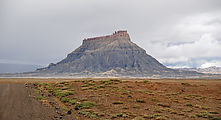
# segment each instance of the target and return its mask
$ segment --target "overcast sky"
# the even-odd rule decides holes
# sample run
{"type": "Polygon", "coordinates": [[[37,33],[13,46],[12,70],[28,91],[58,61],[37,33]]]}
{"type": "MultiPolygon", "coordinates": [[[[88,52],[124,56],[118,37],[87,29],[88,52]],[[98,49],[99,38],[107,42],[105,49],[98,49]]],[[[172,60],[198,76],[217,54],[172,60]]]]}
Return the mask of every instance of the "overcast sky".
{"type": "Polygon", "coordinates": [[[0,63],[19,63],[43,65],[45,66],[52,62],[56,63],[65,58],[67,54],[71,52],[81,45],[84,38],[111,34],[117,30],[128,30],[132,41],[146,50],[146,52],[154,57],[166,66],[175,67],[198,67],[221,66],[221,0],[77,0],[0,0],[0,63]]]}

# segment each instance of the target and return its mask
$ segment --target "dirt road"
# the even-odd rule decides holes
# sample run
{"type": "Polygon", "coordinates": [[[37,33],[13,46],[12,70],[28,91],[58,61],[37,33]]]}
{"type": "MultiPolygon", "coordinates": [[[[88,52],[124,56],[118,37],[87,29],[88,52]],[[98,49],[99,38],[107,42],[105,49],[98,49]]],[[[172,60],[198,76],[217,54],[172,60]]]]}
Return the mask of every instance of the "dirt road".
{"type": "Polygon", "coordinates": [[[54,119],[55,111],[52,109],[45,106],[41,105],[41,103],[34,99],[30,97],[30,93],[31,93],[30,89],[26,88],[24,84],[20,83],[1,83],[0,86],[0,120],[49,120],[54,119]]]}

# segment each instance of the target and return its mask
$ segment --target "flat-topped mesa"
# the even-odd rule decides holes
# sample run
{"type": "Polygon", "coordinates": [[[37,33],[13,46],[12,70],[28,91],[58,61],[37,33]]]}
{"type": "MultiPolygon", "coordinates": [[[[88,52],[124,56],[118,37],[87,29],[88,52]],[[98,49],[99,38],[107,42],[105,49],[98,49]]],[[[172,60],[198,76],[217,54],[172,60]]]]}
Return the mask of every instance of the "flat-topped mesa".
{"type": "Polygon", "coordinates": [[[107,39],[113,39],[114,40],[116,38],[130,40],[129,34],[128,34],[126,30],[122,30],[118,31],[115,31],[112,35],[100,36],[100,37],[86,38],[83,40],[83,44],[90,41],[99,41],[107,39]]]}

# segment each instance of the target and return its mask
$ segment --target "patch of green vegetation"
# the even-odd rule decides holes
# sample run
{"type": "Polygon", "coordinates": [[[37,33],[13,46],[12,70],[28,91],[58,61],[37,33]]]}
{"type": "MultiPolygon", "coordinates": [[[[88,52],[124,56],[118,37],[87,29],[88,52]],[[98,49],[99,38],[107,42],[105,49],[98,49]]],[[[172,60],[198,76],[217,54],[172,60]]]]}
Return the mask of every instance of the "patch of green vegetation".
{"type": "Polygon", "coordinates": [[[92,83],[96,81],[93,80],[83,80],[82,83],[92,83]]]}
{"type": "Polygon", "coordinates": [[[187,103],[185,106],[193,107],[194,106],[190,103],[187,103]]]}
{"type": "Polygon", "coordinates": [[[105,88],[105,86],[103,85],[100,85],[95,87],[99,88],[105,88]]]}
{"type": "Polygon", "coordinates": [[[176,95],[174,96],[181,94],[181,92],[177,92],[175,93],[167,93],[166,95],[170,96],[171,95],[176,95]]]}
{"type": "Polygon", "coordinates": [[[71,88],[73,86],[69,85],[67,85],[62,88],[60,89],[64,90],[67,90],[71,88]]]}
{"type": "Polygon", "coordinates": [[[221,97],[215,97],[215,100],[221,100],[221,97]]]}
{"type": "Polygon", "coordinates": [[[194,115],[197,117],[207,118],[211,118],[213,116],[211,116],[207,113],[201,113],[194,115]]]}
{"type": "Polygon", "coordinates": [[[80,101],[87,101],[89,99],[85,98],[81,98],[80,101]]]}
{"type": "Polygon", "coordinates": [[[119,88],[118,87],[115,91],[120,93],[125,94],[127,95],[128,93],[125,89],[119,88]]]}
{"type": "Polygon", "coordinates": [[[211,108],[205,106],[201,106],[201,107],[203,110],[207,110],[211,108]]]}
{"type": "MultiPolygon", "coordinates": [[[[161,117],[161,115],[157,114],[153,114],[155,115],[143,115],[143,118],[148,119],[154,119],[161,117]]],[[[163,120],[161,119],[159,119],[159,120],[163,120]]],[[[157,120],[158,120],[158,119],[157,119],[157,120]]]]}
{"type": "Polygon", "coordinates": [[[148,119],[153,119],[154,118],[153,115],[143,115],[143,118],[148,119]]]}
{"type": "MultiPolygon", "coordinates": [[[[201,118],[208,118],[210,120],[221,120],[221,118],[217,117],[215,117],[211,115],[210,114],[210,112],[206,112],[204,111],[202,112],[201,112],[195,115],[196,117],[201,118]]],[[[220,114],[218,112],[214,112],[215,113],[216,114],[220,114]]],[[[213,112],[212,113],[211,114],[213,114],[213,112]]]]}
{"type": "Polygon", "coordinates": [[[149,95],[153,95],[155,94],[151,91],[140,89],[136,90],[141,93],[145,93],[149,95]]]}
{"type": "Polygon", "coordinates": [[[122,109],[129,109],[129,107],[127,106],[123,106],[122,109]]]}
{"type": "Polygon", "coordinates": [[[61,101],[61,102],[66,103],[70,102],[70,99],[68,98],[63,98],[61,101]]]}
{"type": "Polygon", "coordinates": [[[122,83],[122,81],[117,79],[111,79],[109,80],[104,80],[100,82],[105,85],[117,84],[122,83]]]}
{"type": "Polygon", "coordinates": [[[73,99],[78,99],[78,97],[74,97],[73,99]]]}
{"type": "Polygon", "coordinates": [[[94,83],[88,83],[88,85],[93,86],[97,84],[94,83]]]}
{"type": "Polygon", "coordinates": [[[184,99],[186,100],[190,100],[191,98],[187,96],[185,96],[184,99]]]}
{"type": "Polygon", "coordinates": [[[181,85],[191,86],[190,85],[192,84],[188,83],[181,83],[181,85]]]}
{"type": "Polygon", "coordinates": [[[144,80],[143,83],[150,83],[150,81],[148,80],[144,80]]]}
{"type": "Polygon", "coordinates": [[[120,117],[127,118],[128,116],[128,115],[123,113],[119,113],[114,115],[113,116],[112,114],[111,119],[120,117]]]}
{"type": "Polygon", "coordinates": [[[44,88],[50,92],[54,91],[53,90],[53,83],[49,83],[45,85],[44,88]]]}
{"type": "Polygon", "coordinates": [[[211,117],[213,118],[209,118],[209,120],[221,120],[221,118],[219,117],[211,117]]]}
{"type": "Polygon", "coordinates": [[[142,99],[136,99],[136,102],[140,103],[144,103],[146,102],[142,99]]]}
{"type": "Polygon", "coordinates": [[[153,95],[156,94],[151,91],[146,90],[143,92],[149,95],[153,95]]]}
{"type": "Polygon", "coordinates": [[[178,114],[177,111],[173,110],[169,112],[172,114],[178,114]]]}
{"type": "Polygon", "coordinates": [[[115,101],[111,104],[123,104],[123,102],[121,101],[115,101]]]}
{"type": "Polygon", "coordinates": [[[197,104],[193,106],[196,108],[201,108],[203,107],[197,104]]]}
{"type": "Polygon", "coordinates": [[[61,84],[57,84],[59,85],[56,85],[56,87],[63,87],[65,85],[61,84]]]}
{"type": "Polygon", "coordinates": [[[60,82],[59,84],[65,84],[69,82],[66,81],[62,81],[64,82],[60,82]]]}
{"type": "Polygon", "coordinates": [[[201,101],[206,99],[206,97],[204,96],[199,95],[195,94],[189,94],[191,95],[187,95],[184,99],[186,98],[189,99],[193,99],[201,101]]]}
{"type": "Polygon", "coordinates": [[[91,87],[85,87],[81,88],[81,90],[88,90],[93,88],[91,87]]]}
{"type": "Polygon", "coordinates": [[[182,112],[180,113],[178,113],[178,115],[183,116],[186,114],[182,112]]]}
{"type": "Polygon", "coordinates": [[[172,110],[171,108],[165,108],[162,110],[169,112],[173,111],[172,110]]]}
{"type": "Polygon", "coordinates": [[[208,113],[215,114],[219,114],[219,113],[215,111],[211,111],[208,113]]]}
{"type": "Polygon", "coordinates": [[[138,104],[134,104],[133,108],[140,108],[140,105],[138,104]]]}
{"type": "Polygon", "coordinates": [[[154,101],[158,100],[155,98],[150,99],[153,101],[154,101]]]}
{"type": "Polygon", "coordinates": [[[204,96],[198,96],[200,97],[196,97],[196,101],[197,100],[201,101],[206,99],[206,97],[204,96]]]}
{"type": "Polygon", "coordinates": [[[34,89],[34,92],[38,94],[40,94],[40,90],[36,89],[34,89]]]}
{"type": "Polygon", "coordinates": [[[82,110],[78,112],[78,114],[83,115],[86,117],[90,118],[94,118],[99,119],[99,118],[95,112],[91,110],[82,110]]]}
{"type": "Polygon", "coordinates": [[[67,110],[69,109],[65,106],[61,106],[61,109],[66,111],[67,110]]]}
{"type": "Polygon", "coordinates": [[[47,99],[43,96],[39,95],[37,98],[39,100],[47,99]]]}
{"type": "Polygon", "coordinates": [[[37,84],[41,87],[42,85],[43,87],[49,85],[46,83],[39,83],[37,84]]]}
{"type": "Polygon", "coordinates": [[[125,85],[121,87],[124,89],[128,87],[129,86],[125,85]]]}
{"type": "Polygon", "coordinates": [[[75,94],[74,93],[74,91],[70,91],[57,89],[55,91],[54,89],[52,93],[58,98],[59,98],[71,95],[75,94]]]}
{"type": "Polygon", "coordinates": [[[96,104],[92,102],[83,102],[75,106],[76,107],[84,109],[87,109],[91,107],[96,106],[96,104]]]}
{"type": "Polygon", "coordinates": [[[80,86],[82,87],[89,87],[89,84],[84,84],[82,85],[80,86]]]}
{"type": "Polygon", "coordinates": [[[74,100],[70,100],[69,103],[73,105],[77,103],[78,102],[74,100]]]}
{"type": "Polygon", "coordinates": [[[159,109],[155,109],[154,112],[158,113],[162,113],[163,111],[159,109]]]}
{"type": "Polygon", "coordinates": [[[81,110],[81,112],[80,110],[78,114],[85,115],[89,114],[91,112],[89,112],[85,110],[81,110]]]}

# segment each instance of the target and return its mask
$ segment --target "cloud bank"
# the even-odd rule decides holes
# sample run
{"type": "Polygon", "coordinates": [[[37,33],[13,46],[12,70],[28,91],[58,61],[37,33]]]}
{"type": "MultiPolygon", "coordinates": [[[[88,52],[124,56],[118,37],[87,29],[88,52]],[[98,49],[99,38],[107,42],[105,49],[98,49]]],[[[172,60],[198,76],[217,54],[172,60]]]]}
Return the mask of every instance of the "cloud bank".
{"type": "Polygon", "coordinates": [[[134,1],[130,0],[82,0],[80,1],[66,0],[0,0],[0,62],[13,63],[22,63],[46,65],[52,62],[57,62],[64,58],[69,53],[79,46],[84,38],[110,34],[116,30],[127,29],[133,42],[145,49],[147,53],[155,57],[166,66],[175,67],[202,67],[215,65],[220,67],[221,55],[220,53],[221,49],[221,0],[184,0],[180,1],[174,0],[138,0],[134,1]]]}

